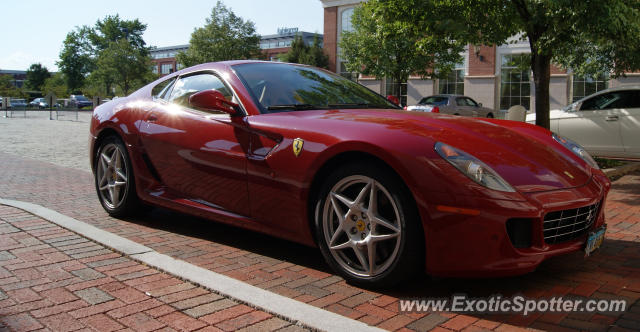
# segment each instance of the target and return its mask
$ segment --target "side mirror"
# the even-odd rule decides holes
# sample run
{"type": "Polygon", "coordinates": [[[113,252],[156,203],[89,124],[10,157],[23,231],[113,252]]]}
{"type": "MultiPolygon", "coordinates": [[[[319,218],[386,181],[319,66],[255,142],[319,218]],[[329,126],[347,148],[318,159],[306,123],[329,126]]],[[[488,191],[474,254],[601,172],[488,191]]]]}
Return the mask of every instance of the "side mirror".
{"type": "Polygon", "coordinates": [[[194,94],[189,97],[189,104],[194,107],[206,110],[219,111],[235,116],[238,113],[236,109],[239,105],[232,102],[226,100],[223,95],[219,91],[215,90],[204,90],[194,94]]]}
{"type": "Polygon", "coordinates": [[[483,107],[483,104],[482,103],[478,103],[479,108],[480,107],[483,107]]]}
{"type": "Polygon", "coordinates": [[[392,95],[388,95],[386,98],[388,101],[396,105],[399,105],[400,104],[398,99],[397,97],[392,95]]]}

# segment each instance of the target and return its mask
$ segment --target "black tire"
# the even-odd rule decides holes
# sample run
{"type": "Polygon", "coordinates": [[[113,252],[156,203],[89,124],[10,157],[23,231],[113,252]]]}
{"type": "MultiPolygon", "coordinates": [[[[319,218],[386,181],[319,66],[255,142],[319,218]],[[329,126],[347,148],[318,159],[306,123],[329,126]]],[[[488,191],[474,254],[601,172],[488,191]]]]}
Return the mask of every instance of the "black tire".
{"type": "MultiPolygon", "coordinates": [[[[385,288],[424,274],[424,237],[420,218],[413,198],[398,176],[391,170],[385,167],[378,166],[371,162],[357,162],[347,164],[332,172],[325,180],[315,199],[315,235],[322,254],[331,268],[344,278],[348,283],[367,288],[385,288]],[[380,251],[380,257],[374,256],[372,268],[363,268],[364,264],[358,263],[355,247],[336,250],[328,249],[334,239],[347,239],[346,243],[351,243],[354,238],[364,241],[374,236],[384,235],[381,230],[394,234],[390,228],[371,222],[373,218],[369,215],[369,202],[365,212],[358,212],[351,215],[349,223],[353,221],[357,227],[347,224],[351,228],[349,232],[330,229],[338,218],[329,195],[332,189],[338,189],[342,182],[368,177],[376,190],[378,215],[391,213],[398,216],[392,225],[401,229],[396,243],[393,239],[372,242],[376,256],[380,251]],[[384,253],[396,253],[395,257],[390,254],[385,258],[384,253]],[[357,217],[361,214],[366,223],[366,228],[363,220],[357,217]],[[379,262],[380,271],[375,271],[379,262]],[[345,233],[336,237],[339,232],[345,233]],[[348,250],[353,250],[350,256],[348,250]],[[366,270],[371,271],[367,276],[366,270]],[[357,222],[352,217],[356,217],[357,222]]],[[[358,187],[357,182],[353,182],[354,189],[358,187]]],[[[344,196],[351,188],[347,186],[344,196]]],[[[371,261],[367,255],[367,265],[371,261]]],[[[365,192],[366,188],[356,189],[365,192]]],[[[347,214],[352,210],[347,208],[347,214]]],[[[393,219],[384,217],[387,220],[393,219]]],[[[367,253],[369,248],[367,243],[367,253]]]]}
{"type": "Polygon", "coordinates": [[[141,203],[137,196],[135,183],[135,179],[131,162],[128,152],[124,144],[120,138],[116,136],[108,136],[101,140],[94,159],[94,181],[99,199],[102,206],[108,214],[114,217],[125,217],[135,215],[144,211],[144,207],[141,203]],[[114,149],[118,149],[121,154],[121,161],[120,165],[126,168],[120,170],[125,171],[126,179],[126,185],[118,185],[117,200],[109,196],[110,189],[101,189],[106,185],[115,187],[118,180],[123,178],[118,174],[109,177],[104,184],[103,175],[111,173],[103,171],[107,160],[101,160],[103,154],[113,156],[111,159],[115,158],[114,149]]]}
{"type": "Polygon", "coordinates": [[[493,113],[488,113],[487,116],[487,118],[494,118],[494,117],[493,113]]]}

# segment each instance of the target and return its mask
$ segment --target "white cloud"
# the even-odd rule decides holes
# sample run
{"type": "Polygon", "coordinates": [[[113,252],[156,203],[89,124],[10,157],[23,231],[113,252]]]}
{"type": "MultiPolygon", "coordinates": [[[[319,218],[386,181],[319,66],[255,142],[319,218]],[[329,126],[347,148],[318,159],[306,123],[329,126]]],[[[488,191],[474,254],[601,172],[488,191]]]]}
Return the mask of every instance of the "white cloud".
{"type": "Polygon", "coordinates": [[[49,71],[57,71],[58,69],[55,63],[58,59],[51,58],[47,58],[37,57],[32,54],[26,53],[21,51],[17,51],[4,56],[0,56],[0,69],[9,70],[27,70],[31,64],[37,63],[41,63],[42,65],[46,66],[49,71]]]}

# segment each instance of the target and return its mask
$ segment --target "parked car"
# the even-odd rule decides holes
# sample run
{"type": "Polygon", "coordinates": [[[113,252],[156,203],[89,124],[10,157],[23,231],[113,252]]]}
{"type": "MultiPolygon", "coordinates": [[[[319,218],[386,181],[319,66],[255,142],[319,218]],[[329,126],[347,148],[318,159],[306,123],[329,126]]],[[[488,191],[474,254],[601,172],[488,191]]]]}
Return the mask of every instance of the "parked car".
{"type": "Polygon", "coordinates": [[[602,242],[605,220],[602,207],[611,183],[590,156],[575,144],[538,126],[512,121],[468,118],[421,112],[407,112],[365,87],[331,72],[303,65],[245,60],[202,64],[167,75],[127,96],[95,108],[91,123],[89,148],[97,198],[108,213],[119,218],[139,211],[140,202],[161,206],[318,247],[329,265],[349,282],[364,286],[391,285],[425,272],[442,276],[491,276],[521,274],[533,271],[544,260],[563,253],[583,251],[588,254],[602,242]]]}
{"type": "Polygon", "coordinates": [[[13,109],[21,108],[23,109],[27,107],[27,103],[26,103],[25,99],[12,99],[14,98],[10,99],[10,103],[9,107],[13,109]]]}
{"type": "Polygon", "coordinates": [[[495,110],[484,107],[468,96],[445,94],[429,96],[420,100],[417,105],[409,106],[406,109],[410,111],[416,111],[448,114],[472,117],[479,117],[494,118],[495,110]]]}
{"type": "MultiPolygon", "coordinates": [[[[550,130],[571,139],[583,146],[591,154],[602,157],[630,159],[640,159],[640,86],[624,86],[601,91],[581,99],[559,110],[551,110],[550,115],[550,130]]],[[[535,124],[536,114],[527,114],[526,121],[535,124]]]]}
{"type": "Polygon", "coordinates": [[[40,109],[49,108],[49,104],[47,102],[45,98],[37,98],[35,99],[29,103],[30,106],[39,108],[40,109]]]}
{"type": "Polygon", "coordinates": [[[87,107],[87,106],[91,107],[93,104],[93,102],[84,96],[82,95],[70,95],[69,99],[72,106],[73,105],[79,108],[87,107]]]}

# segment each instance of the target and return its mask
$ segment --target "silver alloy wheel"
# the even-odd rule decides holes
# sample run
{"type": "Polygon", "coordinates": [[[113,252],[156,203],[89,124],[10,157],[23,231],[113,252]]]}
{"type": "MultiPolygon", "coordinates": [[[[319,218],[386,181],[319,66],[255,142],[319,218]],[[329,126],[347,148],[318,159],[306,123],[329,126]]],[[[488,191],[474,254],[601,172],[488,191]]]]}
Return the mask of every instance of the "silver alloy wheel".
{"type": "Polygon", "coordinates": [[[362,277],[373,277],[384,272],[393,264],[397,257],[401,243],[402,227],[399,210],[392,196],[382,184],[369,177],[361,175],[353,175],[342,179],[333,186],[325,199],[322,217],[322,225],[325,242],[330,252],[338,264],[349,273],[362,277]]]}
{"type": "Polygon", "coordinates": [[[119,146],[113,143],[110,143],[102,147],[98,156],[99,160],[97,166],[97,171],[96,175],[98,180],[98,190],[102,200],[109,209],[117,209],[123,202],[124,197],[127,191],[128,183],[128,171],[123,152],[119,146]]]}

